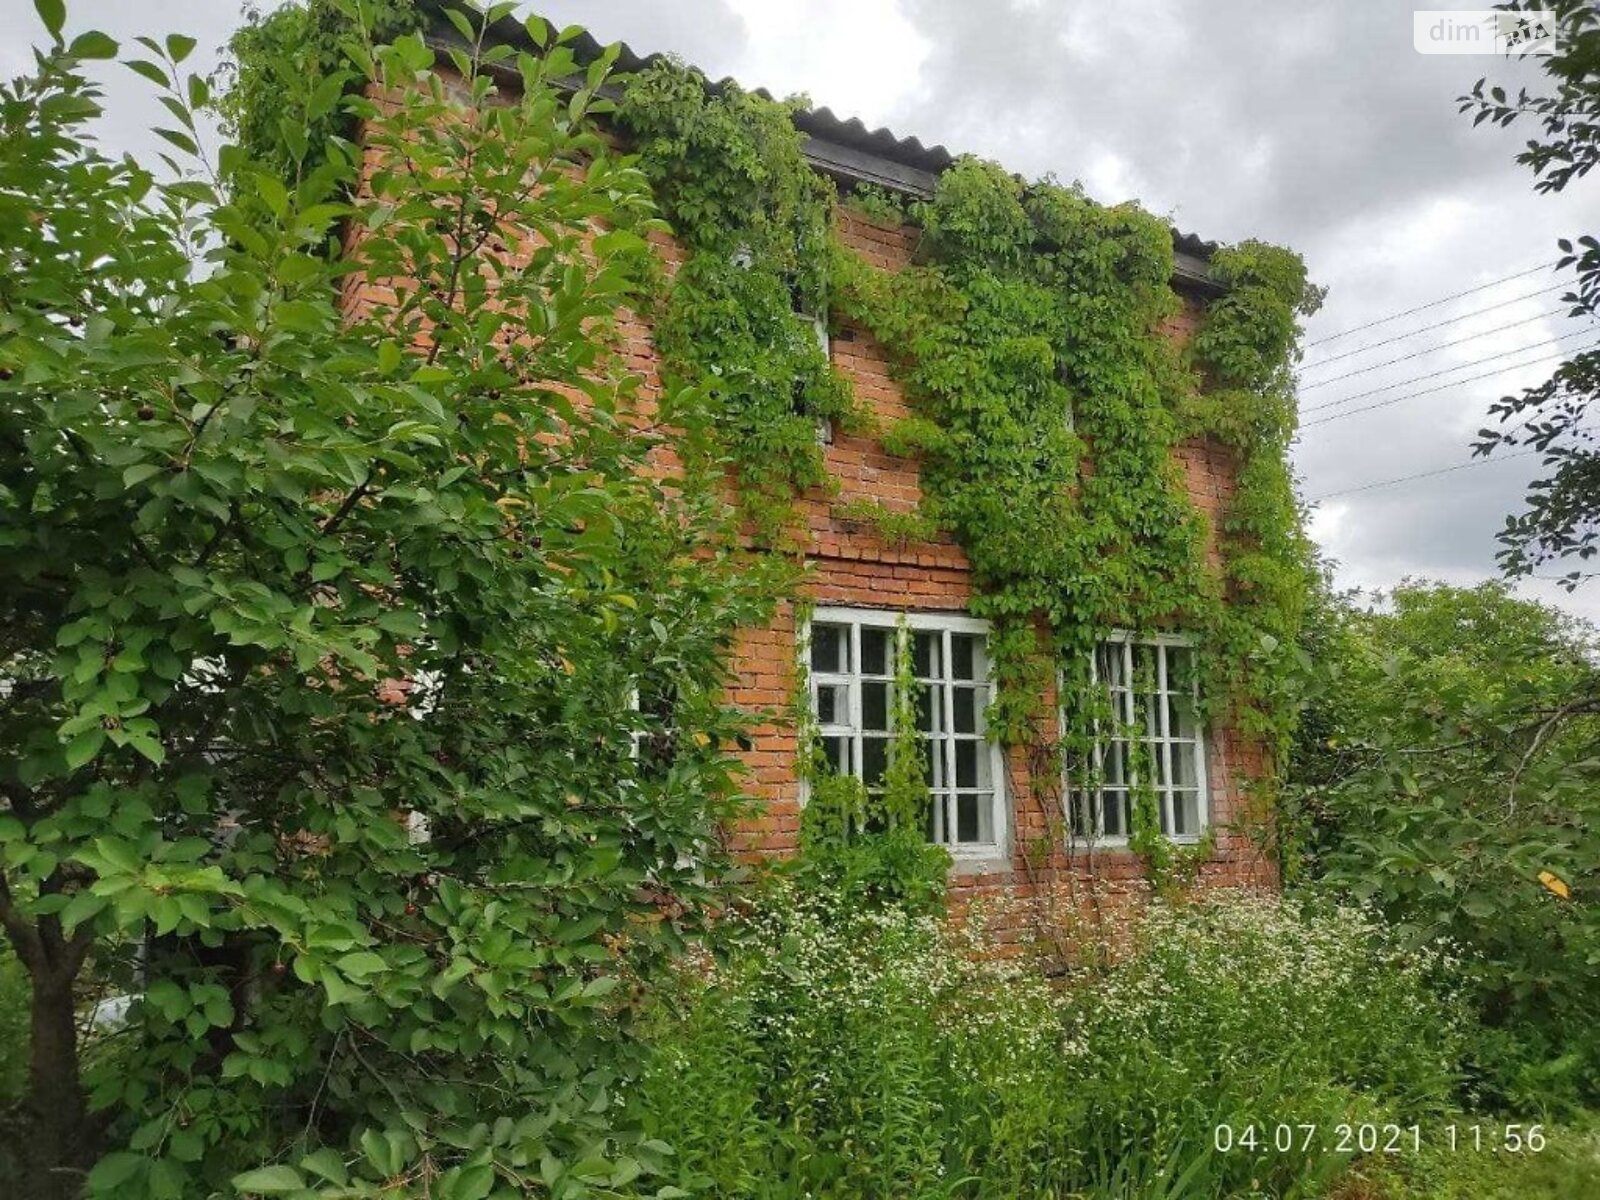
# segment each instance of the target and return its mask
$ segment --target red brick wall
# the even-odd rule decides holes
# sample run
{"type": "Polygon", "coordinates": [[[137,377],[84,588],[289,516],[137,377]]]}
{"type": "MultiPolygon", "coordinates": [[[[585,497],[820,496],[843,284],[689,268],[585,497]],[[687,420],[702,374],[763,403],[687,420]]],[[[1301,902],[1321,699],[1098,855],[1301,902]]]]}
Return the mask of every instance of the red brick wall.
{"type": "MultiPolygon", "coordinates": [[[[832,499],[818,492],[803,497],[799,506],[809,537],[807,598],[819,605],[931,611],[963,611],[971,595],[970,571],[961,548],[949,540],[898,548],[882,541],[871,529],[835,518],[832,499]]],[[[761,814],[737,831],[740,845],[764,853],[788,853],[797,847],[802,787],[796,775],[796,734],[786,718],[796,667],[798,634],[793,604],[783,603],[770,627],[745,632],[738,645],[733,700],[751,710],[772,713],[759,724],[747,759],[750,790],[762,802],[761,814]]],[[[1006,861],[985,864],[981,871],[958,868],[951,883],[959,903],[981,895],[1003,894],[1007,899],[1056,904],[1064,897],[1076,908],[1098,887],[1137,895],[1142,866],[1132,852],[1105,848],[1069,857],[1059,844],[1044,862],[1027,860],[1024,849],[1049,835],[1048,807],[1059,820],[1059,789],[1047,786],[1035,798],[1024,751],[1008,755],[1007,802],[1010,812],[1010,851],[1006,861]]],[[[1233,885],[1270,883],[1275,874],[1249,837],[1227,828],[1242,815],[1243,783],[1263,769],[1261,752],[1224,724],[1211,730],[1208,760],[1211,823],[1218,829],[1215,855],[1201,868],[1203,882],[1233,885]]],[[[916,464],[887,455],[873,439],[840,432],[826,453],[830,474],[839,481],[838,502],[868,496],[896,509],[914,509],[922,495],[916,464]]],[[[886,353],[864,329],[845,327],[832,340],[833,362],[852,382],[856,396],[885,424],[910,414],[906,398],[891,374],[886,353]]],[[[1191,497],[1215,526],[1233,491],[1234,464],[1224,447],[1196,441],[1179,449],[1191,497]]],[[[844,210],[838,224],[844,242],[880,268],[898,269],[910,261],[916,230],[887,228],[844,210]]],[[[1191,332],[1200,310],[1191,302],[1165,332],[1179,338],[1191,332]]],[[[1029,905],[1011,903],[1002,924],[1024,921],[1029,905]]]]}

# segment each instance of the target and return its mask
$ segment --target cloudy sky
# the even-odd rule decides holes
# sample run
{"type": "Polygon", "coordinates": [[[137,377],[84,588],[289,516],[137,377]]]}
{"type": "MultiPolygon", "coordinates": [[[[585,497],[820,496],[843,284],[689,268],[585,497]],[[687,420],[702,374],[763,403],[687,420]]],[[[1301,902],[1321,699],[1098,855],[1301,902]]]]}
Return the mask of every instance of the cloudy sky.
{"type": "MultiPolygon", "coordinates": [[[[1078,179],[1105,202],[1136,198],[1185,229],[1218,240],[1260,237],[1298,248],[1330,298],[1310,324],[1301,392],[1305,426],[1295,455],[1307,497],[1318,501],[1312,530],[1350,586],[1382,587],[1410,574],[1468,583],[1494,574],[1494,534],[1538,468],[1534,458],[1460,468],[1494,398],[1544,378],[1557,354],[1600,339],[1600,329],[1564,319],[1558,306],[1555,238],[1593,230],[1596,180],[1552,198],[1534,195],[1529,174],[1511,160],[1526,133],[1471,127],[1453,101],[1485,72],[1509,83],[1537,75],[1492,57],[1422,56],[1413,49],[1413,4],[1387,0],[1302,0],[1294,6],[1236,0],[1125,0],[1119,5],[1052,0],[547,0],[537,9],[558,23],[579,22],[643,51],[672,50],[706,69],[781,93],[802,92],[837,112],[998,160],[1024,175],[1078,179]]],[[[234,0],[153,0],[118,6],[71,2],[73,25],[92,22],[116,35],[181,30],[199,38],[207,65],[240,17],[234,0]]],[[[105,142],[149,154],[143,130],[160,115],[136,78],[112,75],[105,142]]],[[[37,28],[28,0],[0,0],[0,69],[14,75],[37,28]]],[[[1531,582],[1527,591],[1600,619],[1600,583],[1571,597],[1549,582],[1531,582]]]]}

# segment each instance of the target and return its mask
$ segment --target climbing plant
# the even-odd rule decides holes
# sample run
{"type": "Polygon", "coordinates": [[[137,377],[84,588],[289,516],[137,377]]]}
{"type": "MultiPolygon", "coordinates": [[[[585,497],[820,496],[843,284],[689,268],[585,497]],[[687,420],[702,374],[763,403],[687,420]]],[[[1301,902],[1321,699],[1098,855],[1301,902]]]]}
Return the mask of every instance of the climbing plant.
{"type": "MultiPolygon", "coordinates": [[[[1286,453],[1295,425],[1292,371],[1299,321],[1321,302],[1294,253],[1252,241],[1216,250],[1210,261],[1217,297],[1188,314],[1171,286],[1174,263],[1170,226],[1133,204],[1106,206],[1050,179],[1027,185],[989,162],[958,160],[923,202],[860,188],[846,202],[877,222],[905,220],[922,230],[914,265],[894,273],[873,267],[842,245],[835,232],[836,188],[808,165],[793,117],[804,99],[774,100],[659,59],[623,85],[615,114],[679,246],[651,313],[667,383],[705,395],[707,420],[683,441],[702,478],[729,470],[746,533],[765,546],[799,549],[795,500],[831,490],[821,444],[834,426],[865,432],[874,425],[828,360],[826,321],[846,319],[868,328],[890,352],[915,414],[878,432],[886,451],[919,459],[925,502],[909,514],[867,501],[835,506],[834,517],[873,528],[890,543],[906,544],[948,533],[964,548],[974,575],[973,612],[990,620],[995,690],[989,725],[1006,744],[1049,751],[1060,769],[1032,772],[1037,786],[1096,784],[1095,743],[1112,721],[1090,668],[1094,644],[1109,631],[1181,630],[1196,638],[1205,668],[1203,702],[1275,754],[1285,746],[1293,710],[1284,691],[1310,565],[1286,453]],[[1207,439],[1230,455],[1236,486],[1214,530],[1188,496],[1179,451],[1187,439],[1207,439]],[[1194,324],[1187,345],[1170,335],[1176,317],[1194,324]]],[[[1136,804],[1133,844],[1160,868],[1171,856],[1136,804]]],[[[340,9],[354,0],[313,0],[340,9]]]]}
{"type": "MultiPolygon", "coordinates": [[[[861,779],[835,771],[824,755],[811,703],[808,674],[803,665],[797,672],[792,707],[798,735],[800,777],[809,794],[801,823],[801,853],[793,868],[803,881],[822,886],[851,903],[888,903],[913,911],[933,911],[942,903],[951,859],[945,848],[926,840],[932,798],[926,776],[926,759],[918,725],[918,684],[914,674],[911,631],[903,617],[894,634],[894,673],[889,695],[889,737],[883,778],[871,793],[861,779]]],[[[800,614],[804,625],[810,614],[800,614]]]]}
{"type": "Polygon", "coordinates": [[[367,73],[357,69],[351,57],[351,43],[378,45],[419,24],[413,0],[307,0],[265,12],[247,8],[244,23],[230,41],[226,85],[218,97],[217,110],[242,153],[291,180],[310,174],[349,148],[356,132],[355,117],[337,101],[366,82],[367,73]]]}
{"type": "MultiPolygon", "coordinates": [[[[918,414],[886,432],[886,447],[921,457],[927,510],[961,542],[975,571],[974,612],[991,620],[997,691],[991,722],[1005,742],[1037,744],[1056,735],[1055,715],[1041,710],[1055,680],[1060,684],[1059,766],[1085,788],[1096,784],[1095,737],[1114,733],[1115,719],[1089,673],[1093,646],[1109,630],[1183,629],[1200,641],[1209,669],[1205,692],[1213,713],[1227,707],[1247,731],[1279,745],[1292,711],[1282,695],[1290,638],[1310,574],[1285,451],[1293,430],[1292,359],[1297,320],[1320,300],[1293,253],[1253,243],[1215,253],[1213,272],[1224,294],[1207,309],[1188,348],[1171,339],[1166,326],[1179,312],[1169,227],[1132,205],[1106,207],[1049,180],[1028,187],[991,164],[968,159],[943,174],[935,195],[910,213],[923,229],[920,264],[896,274],[876,272],[842,248],[833,255],[837,304],[891,347],[918,414]],[[1188,498],[1177,451],[1188,437],[1213,437],[1236,455],[1238,486],[1218,533],[1224,551],[1220,569],[1207,559],[1207,521],[1188,498]]],[[[1136,796],[1131,844],[1158,871],[1188,866],[1154,827],[1153,796],[1136,796]]],[[[1062,772],[1046,770],[1034,776],[1049,787],[1062,772]]]]}
{"type": "Polygon", "coordinates": [[[618,109],[618,120],[634,139],[641,162],[685,255],[656,314],[655,337],[670,378],[705,390],[712,402],[711,447],[734,471],[740,508],[762,542],[781,542],[797,494],[828,483],[821,443],[832,423],[851,424],[858,416],[848,384],[831,366],[826,349],[827,265],[833,198],[832,184],[806,166],[792,116],[804,101],[775,102],[726,82],[713,86],[697,71],[663,60],[631,79],[618,109]]]}

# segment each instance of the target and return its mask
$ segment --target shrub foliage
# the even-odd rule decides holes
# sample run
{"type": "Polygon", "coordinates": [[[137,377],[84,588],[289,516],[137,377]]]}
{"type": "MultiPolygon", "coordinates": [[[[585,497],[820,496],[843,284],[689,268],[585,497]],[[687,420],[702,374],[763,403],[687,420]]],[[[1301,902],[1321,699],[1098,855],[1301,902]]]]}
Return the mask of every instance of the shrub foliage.
{"type": "Polygon", "coordinates": [[[539,1185],[566,1196],[637,1174],[655,1149],[617,1140],[611,1089],[627,1056],[631,990],[680,948],[718,874],[717,829],[730,804],[729,715],[720,705],[725,642],[735,624],[758,618],[763,574],[730,568],[719,502],[666,470],[664,434],[614,350],[614,322],[651,287],[653,210],[646,181],[591,126],[606,61],[580,71],[564,41],[533,22],[540,55],[481,48],[469,26],[448,87],[420,37],[344,49],[377,102],[330,76],[276,94],[291,170],[224,146],[214,176],[192,161],[206,82],[182,71],[190,38],[132,47],[129,65],[159,86],[179,159],[165,176],[101,155],[84,132],[100,105],[83,63],[119,53],[102,33],[61,41],[62,5],[41,1],[47,44],[31,73],[0,89],[0,666],[0,917],[32,984],[29,1196],[77,1194],[83,1167],[95,1194],[164,1197],[244,1190],[388,1186],[445,1198],[539,1185]],[[81,992],[134,993],[127,1025],[80,1061],[75,1004],[81,992]],[[365,122],[365,164],[335,137],[309,162],[305,131],[336,110],[365,122]],[[518,72],[515,95],[496,94],[483,60],[518,72]],[[343,304],[340,286],[361,276],[363,303],[343,304]]]}

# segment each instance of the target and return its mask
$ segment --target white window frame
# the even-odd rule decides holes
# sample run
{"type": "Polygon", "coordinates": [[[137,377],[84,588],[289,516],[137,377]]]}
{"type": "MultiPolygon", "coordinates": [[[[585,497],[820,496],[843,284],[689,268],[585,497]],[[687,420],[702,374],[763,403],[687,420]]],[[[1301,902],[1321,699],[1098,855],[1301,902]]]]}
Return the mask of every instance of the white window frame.
{"type": "MultiPolygon", "coordinates": [[[[1123,653],[1123,669],[1130,685],[1126,694],[1129,710],[1133,704],[1133,647],[1142,645],[1157,648],[1157,695],[1168,695],[1168,649],[1186,649],[1192,657],[1198,654],[1195,639],[1185,634],[1139,634],[1117,629],[1098,639],[1090,655],[1089,676],[1093,685],[1099,685],[1097,653],[1102,646],[1120,646],[1123,653]]],[[[1199,844],[1211,826],[1211,802],[1208,775],[1210,728],[1198,706],[1198,679],[1194,685],[1196,731],[1192,751],[1197,793],[1197,829],[1181,834],[1163,833],[1169,842],[1180,845],[1199,844]]],[[[1096,776],[1102,780],[1102,787],[1088,797],[1068,780],[1064,789],[1068,837],[1080,837],[1072,832],[1075,806],[1087,798],[1092,805],[1093,828],[1083,840],[1096,845],[1114,848],[1127,846],[1132,829],[1116,836],[1104,834],[1103,789],[1106,744],[1097,727],[1093,753],[1096,776]]],[[[1156,704],[1160,728],[1155,734],[1129,740],[1141,742],[1162,756],[1161,775],[1167,782],[1155,785],[1160,816],[1169,830],[1173,827],[1172,753],[1185,742],[1171,736],[1167,705],[1156,704]]],[[[1130,802],[1140,782],[1130,763],[1126,789],[1130,802]]],[[[1131,724],[1135,715],[1130,711],[1119,714],[1120,719],[1131,724]]],[[[1059,718],[1065,731],[1064,711],[1059,718]]]]}
{"type": "MultiPolygon", "coordinates": [[[[987,621],[962,614],[830,606],[818,606],[799,630],[798,659],[807,673],[809,709],[814,722],[818,711],[817,694],[818,683],[842,686],[848,708],[846,723],[815,726],[822,736],[850,737],[853,772],[859,776],[862,753],[860,646],[862,626],[883,629],[895,635],[903,619],[909,631],[945,633],[940,650],[944,711],[950,711],[950,693],[963,682],[949,679],[950,634],[975,635],[987,640],[992,629],[987,621]],[[813,624],[837,624],[849,627],[851,673],[843,675],[815,670],[811,664],[811,629],[813,624]]],[[[948,839],[934,843],[944,846],[957,862],[1004,860],[1009,852],[1009,822],[1004,749],[987,730],[979,735],[989,757],[992,842],[960,843],[948,839]]],[[[955,742],[969,738],[948,733],[936,742],[944,759],[945,778],[955,780],[955,742]]],[[[983,684],[992,702],[995,685],[989,666],[986,644],[983,684]]],[[[959,791],[952,785],[934,796],[950,806],[959,791]]],[[[801,779],[800,802],[803,808],[809,798],[809,781],[801,779]]],[[[953,819],[947,807],[945,821],[953,819]]]]}

